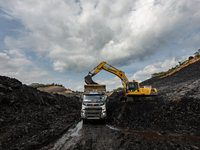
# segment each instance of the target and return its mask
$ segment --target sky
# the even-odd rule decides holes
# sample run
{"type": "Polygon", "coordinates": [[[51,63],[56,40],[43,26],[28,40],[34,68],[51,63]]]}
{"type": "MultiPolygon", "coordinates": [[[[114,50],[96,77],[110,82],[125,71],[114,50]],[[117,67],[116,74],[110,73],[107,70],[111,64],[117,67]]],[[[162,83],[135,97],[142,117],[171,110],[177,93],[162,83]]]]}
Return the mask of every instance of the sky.
{"type": "MultiPolygon", "coordinates": [[[[140,82],[150,78],[152,73],[166,71],[192,56],[200,49],[200,0],[137,0],[47,0],[43,1],[39,0],[0,0],[0,75],[7,76],[20,80],[23,84],[40,83],[56,83],[61,84],[74,91],[83,91],[84,81],[84,77],[96,66],[103,61],[123,71],[129,80],[135,80],[140,82]]],[[[93,77],[93,80],[101,84],[106,84],[108,92],[122,86],[121,80],[113,74],[103,70],[93,77]]]]}

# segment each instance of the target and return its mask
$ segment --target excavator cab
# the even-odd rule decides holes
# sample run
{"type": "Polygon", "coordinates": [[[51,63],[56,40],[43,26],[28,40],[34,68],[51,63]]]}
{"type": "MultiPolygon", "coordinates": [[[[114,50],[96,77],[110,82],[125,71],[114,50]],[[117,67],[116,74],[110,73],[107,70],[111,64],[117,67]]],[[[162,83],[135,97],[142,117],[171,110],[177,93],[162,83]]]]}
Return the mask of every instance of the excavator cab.
{"type": "Polygon", "coordinates": [[[138,84],[137,82],[128,82],[126,86],[126,92],[131,91],[129,92],[133,92],[137,90],[138,90],[139,93],[139,89],[138,84]]]}

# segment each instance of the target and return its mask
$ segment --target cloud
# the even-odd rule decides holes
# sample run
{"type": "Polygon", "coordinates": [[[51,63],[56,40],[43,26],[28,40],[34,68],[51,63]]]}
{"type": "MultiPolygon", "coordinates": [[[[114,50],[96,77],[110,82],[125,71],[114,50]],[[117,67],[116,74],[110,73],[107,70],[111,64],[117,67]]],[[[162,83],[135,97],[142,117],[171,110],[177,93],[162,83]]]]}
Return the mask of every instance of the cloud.
{"type": "Polygon", "coordinates": [[[119,87],[123,87],[122,82],[120,78],[116,76],[117,77],[112,78],[108,78],[101,80],[94,81],[98,83],[98,84],[102,84],[106,85],[107,92],[108,91],[113,91],[111,90],[115,89],[119,87]]]}
{"type": "Polygon", "coordinates": [[[76,1],[72,0],[67,1],[59,0],[51,0],[43,1],[37,0],[33,1],[15,0],[9,1],[1,1],[0,6],[7,15],[20,21],[24,26],[24,30],[20,32],[17,38],[11,36],[7,36],[4,41],[10,49],[17,49],[24,50],[24,53],[34,52],[38,58],[49,60],[52,64],[54,70],[62,72],[69,71],[83,72],[91,69],[95,64],[99,64],[103,60],[117,67],[120,67],[129,64],[134,60],[138,59],[143,60],[164,48],[166,48],[172,44],[178,44],[187,48],[188,46],[196,48],[200,45],[198,41],[200,34],[199,30],[200,18],[200,2],[197,0],[192,1],[184,0],[170,0],[166,1],[162,0],[150,0],[144,1],[140,0],[136,1],[126,0],[125,1],[119,0],[108,1],[108,0],[93,1],[85,0],[76,1]],[[194,38],[194,41],[189,40],[194,38]]]}
{"type": "Polygon", "coordinates": [[[83,91],[83,86],[77,86],[79,87],[75,87],[75,91],[83,91]]]}
{"type": "Polygon", "coordinates": [[[7,70],[15,68],[14,64],[10,63],[9,61],[10,57],[5,53],[0,53],[0,68],[3,69],[7,69],[7,70]]]}
{"type": "Polygon", "coordinates": [[[7,14],[0,14],[0,18],[1,17],[5,18],[9,20],[13,20],[14,18],[11,16],[7,14]]]}
{"type": "Polygon", "coordinates": [[[20,69],[21,68],[27,67],[28,66],[32,66],[32,63],[30,61],[23,57],[22,56],[20,53],[16,52],[16,50],[13,50],[9,51],[4,51],[9,53],[0,53],[0,69],[3,69],[5,71],[10,71],[13,70],[11,71],[15,70],[16,71],[20,69]],[[20,57],[16,57],[12,58],[7,54],[10,53],[12,57],[13,54],[20,55],[20,57]]]}
{"type": "Polygon", "coordinates": [[[22,81],[23,82],[30,84],[31,83],[35,80],[41,80],[49,76],[49,74],[47,71],[43,70],[35,65],[34,63],[25,56],[25,54],[21,53],[20,50],[14,49],[10,49],[12,50],[5,50],[4,54],[0,52],[0,74],[16,78],[22,81]]]}
{"type": "Polygon", "coordinates": [[[146,80],[148,78],[150,78],[153,73],[157,73],[162,71],[166,71],[171,68],[177,65],[175,64],[178,64],[178,61],[175,61],[175,58],[171,59],[173,60],[166,60],[163,62],[158,62],[147,66],[142,70],[137,71],[131,78],[131,80],[135,80],[139,82],[139,81],[146,80]]]}

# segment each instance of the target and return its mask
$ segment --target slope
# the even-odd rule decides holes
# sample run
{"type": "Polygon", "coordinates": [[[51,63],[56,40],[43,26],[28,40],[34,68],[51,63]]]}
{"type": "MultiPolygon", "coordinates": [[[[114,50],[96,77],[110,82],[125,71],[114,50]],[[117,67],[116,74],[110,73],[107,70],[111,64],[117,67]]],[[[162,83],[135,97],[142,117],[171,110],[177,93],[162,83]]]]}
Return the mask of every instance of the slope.
{"type": "Polygon", "coordinates": [[[197,61],[184,67],[172,74],[167,76],[160,76],[154,77],[145,81],[140,84],[141,86],[146,85],[151,85],[157,89],[159,93],[159,95],[173,97],[182,97],[184,96],[200,98],[200,60],[197,61]]]}
{"type": "Polygon", "coordinates": [[[40,91],[22,84],[21,82],[15,79],[4,76],[0,76],[0,134],[0,149],[37,149],[42,147],[53,141],[58,138],[61,134],[77,123],[80,119],[80,111],[81,105],[78,97],[66,97],[62,95],[55,94],[51,94],[44,92],[40,91]]]}

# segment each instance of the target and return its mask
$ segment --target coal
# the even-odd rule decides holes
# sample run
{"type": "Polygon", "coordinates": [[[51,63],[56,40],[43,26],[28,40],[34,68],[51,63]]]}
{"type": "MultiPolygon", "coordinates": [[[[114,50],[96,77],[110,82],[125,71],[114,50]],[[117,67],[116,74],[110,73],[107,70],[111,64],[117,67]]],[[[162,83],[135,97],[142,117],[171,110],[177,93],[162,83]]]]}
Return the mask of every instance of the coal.
{"type": "MultiPolygon", "coordinates": [[[[145,97],[141,97],[139,101],[137,100],[130,102],[120,102],[120,98],[124,96],[124,92],[115,92],[109,97],[109,101],[107,107],[108,113],[108,117],[106,123],[114,126],[119,128],[123,131],[128,129],[133,133],[145,136],[149,133],[148,138],[152,131],[160,134],[166,141],[163,141],[158,138],[158,143],[150,142],[148,143],[149,147],[145,147],[141,143],[146,141],[133,138],[134,141],[140,144],[140,148],[145,149],[152,149],[156,148],[163,149],[177,149],[175,148],[184,149],[186,147],[189,149],[193,149],[200,148],[200,129],[199,131],[200,123],[200,61],[198,61],[165,78],[155,77],[147,80],[141,83],[141,86],[147,85],[151,85],[156,88],[157,88],[159,95],[151,98],[145,97]],[[169,135],[178,135],[177,137],[173,136],[170,137],[169,135]],[[182,139],[177,138],[179,135],[182,139]]],[[[149,141],[154,141],[156,137],[152,137],[149,141]]],[[[136,149],[137,149],[137,145],[134,145],[136,149]]]]}
{"type": "Polygon", "coordinates": [[[159,95],[161,95],[167,97],[186,97],[191,97],[200,98],[200,61],[198,61],[185,67],[171,75],[166,77],[162,78],[162,76],[157,76],[144,81],[139,85],[143,86],[146,85],[151,85],[156,88],[157,88],[159,95]]]}
{"type": "MultiPolygon", "coordinates": [[[[107,110],[107,118],[105,122],[100,124],[94,122],[83,125],[79,136],[70,139],[60,147],[72,149],[96,149],[100,150],[107,149],[146,149],[200,149],[200,72],[200,61],[191,64],[170,76],[164,78],[156,77],[149,79],[141,83],[141,86],[146,85],[151,85],[158,89],[158,96],[148,97],[143,97],[132,102],[120,102],[120,99],[124,96],[124,92],[115,92],[108,97],[107,110]]],[[[73,129],[77,123],[81,121],[80,115],[81,105],[80,101],[81,97],[73,94],[69,96],[65,96],[57,94],[51,94],[39,91],[24,85],[19,80],[0,75],[0,149],[39,149],[44,150],[52,148],[55,141],[70,129],[73,129]]]]}
{"type": "Polygon", "coordinates": [[[55,94],[50,94],[45,92],[41,92],[34,88],[32,88],[22,84],[21,82],[16,79],[11,78],[4,76],[0,76],[0,134],[0,147],[3,149],[35,149],[40,148],[50,143],[60,137],[60,135],[69,129],[73,125],[80,121],[80,115],[81,103],[77,97],[66,97],[61,95],[55,94]]]}

